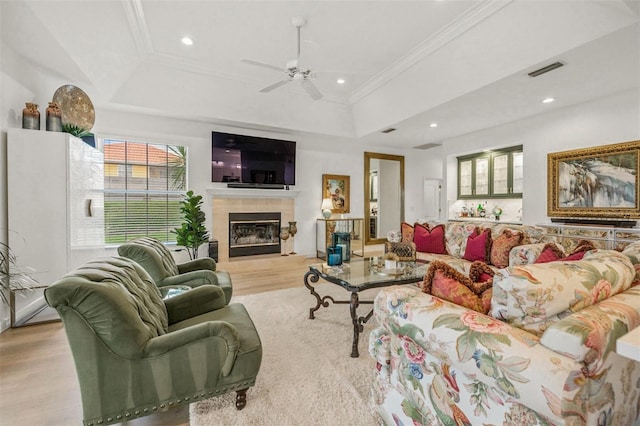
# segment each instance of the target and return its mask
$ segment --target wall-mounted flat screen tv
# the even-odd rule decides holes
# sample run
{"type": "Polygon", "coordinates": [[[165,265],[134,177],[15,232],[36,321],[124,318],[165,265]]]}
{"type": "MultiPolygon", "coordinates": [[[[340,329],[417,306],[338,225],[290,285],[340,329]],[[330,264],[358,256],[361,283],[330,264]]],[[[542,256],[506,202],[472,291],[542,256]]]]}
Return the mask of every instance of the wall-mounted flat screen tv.
{"type": "Polygon", "coordinates": [[[223,182],[253,185],[295,185],[296,142],[283,140],[216,132],[212,132],[211,169],[211,176],[212,182],[223,182]]]}

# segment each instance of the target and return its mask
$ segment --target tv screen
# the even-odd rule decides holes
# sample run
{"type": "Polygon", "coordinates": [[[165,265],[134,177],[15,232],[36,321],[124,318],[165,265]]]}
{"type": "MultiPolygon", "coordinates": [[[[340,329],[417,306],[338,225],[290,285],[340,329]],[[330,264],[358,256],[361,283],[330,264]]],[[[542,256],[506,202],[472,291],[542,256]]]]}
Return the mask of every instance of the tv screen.
{"type": "Polygon", "coordinates": [[[295,185],[296,142],[257,137],[216,132],[212,132],[211,174],[213,182],[231,182],[248,184],[287,185],[295,185]]]}

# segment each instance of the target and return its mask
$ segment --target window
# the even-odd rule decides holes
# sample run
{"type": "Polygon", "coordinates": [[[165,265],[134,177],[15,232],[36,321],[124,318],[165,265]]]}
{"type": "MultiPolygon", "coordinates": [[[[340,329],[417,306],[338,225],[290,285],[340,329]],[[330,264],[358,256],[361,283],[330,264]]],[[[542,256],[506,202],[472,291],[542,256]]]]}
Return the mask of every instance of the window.
{"type": "Polygon", "coordinates": [[[107,244],[119,244],[136,237],[147,236],[154,237],[164,242],[175,242],[175,235],[171,231],[180,225],[182,218],[179,204],[183,197],[186,187],[187,152],[185,147],[174,145],[152,144],[111,139],[104,139],[105,183],[105,240],[107,244]]]}

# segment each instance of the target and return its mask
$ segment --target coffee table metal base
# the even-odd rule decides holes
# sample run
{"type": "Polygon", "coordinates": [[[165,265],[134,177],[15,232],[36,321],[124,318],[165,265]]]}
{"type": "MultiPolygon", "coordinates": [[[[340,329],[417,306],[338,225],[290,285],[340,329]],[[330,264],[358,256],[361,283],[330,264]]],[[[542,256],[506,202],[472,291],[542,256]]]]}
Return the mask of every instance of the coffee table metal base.
{"type": "Polygon", "coordinates": [[[334,304],[349,304],[351,317],[353,326],[353,333],[351,357],[355,358],[359,357],[358,342],[359,344],[359,335],[364,331],[364,325],[371,317],[373,313],[373,309],[370,310],[366,316],[358,316],[357,309],[360,304],[373,304],[372,300],[360,301],[357,292],[351,292],[350,300],[335,300],[332,296],[326,295],[321,297],[310,283],[318,283],[320,276],[317,272],[312,270],[306,273],[304,277],[304,284],[309,289],[311,294],[316,298],[317,302],[315,307],[310,308],[309,313],[309,319],[315,319],[315,312],[322,307],[328,307],[330,302],[334,304]]]}

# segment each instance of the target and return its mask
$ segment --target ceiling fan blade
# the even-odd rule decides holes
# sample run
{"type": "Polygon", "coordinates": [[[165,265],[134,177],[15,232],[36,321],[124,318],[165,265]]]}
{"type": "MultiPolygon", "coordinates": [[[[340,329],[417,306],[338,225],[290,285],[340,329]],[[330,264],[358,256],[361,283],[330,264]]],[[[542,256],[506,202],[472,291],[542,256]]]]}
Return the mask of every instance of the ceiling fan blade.
{"type": "Polygon", "coordinates": [[[323,96],[313,83],[313,82],[307,79],[306,79],[301,82],[302,86],[305,90],[311,97],[314,100],[318,100],[322,98],[323,96]]]}
{"type": "Polygon", "coordinates": [[[260,90],[260,92],[265,93],[269,92],[285,84],[290,82],[292,80],[282,80],[278,82],[277,82],[266,87],[260,90]]]}
{"type": "Polygon", "coordinates": [[[268,64],[258,61],[247,59],[241,59],[241,62],[261,67],[280,72],[284,72],[283,68],[268,64]]]}

